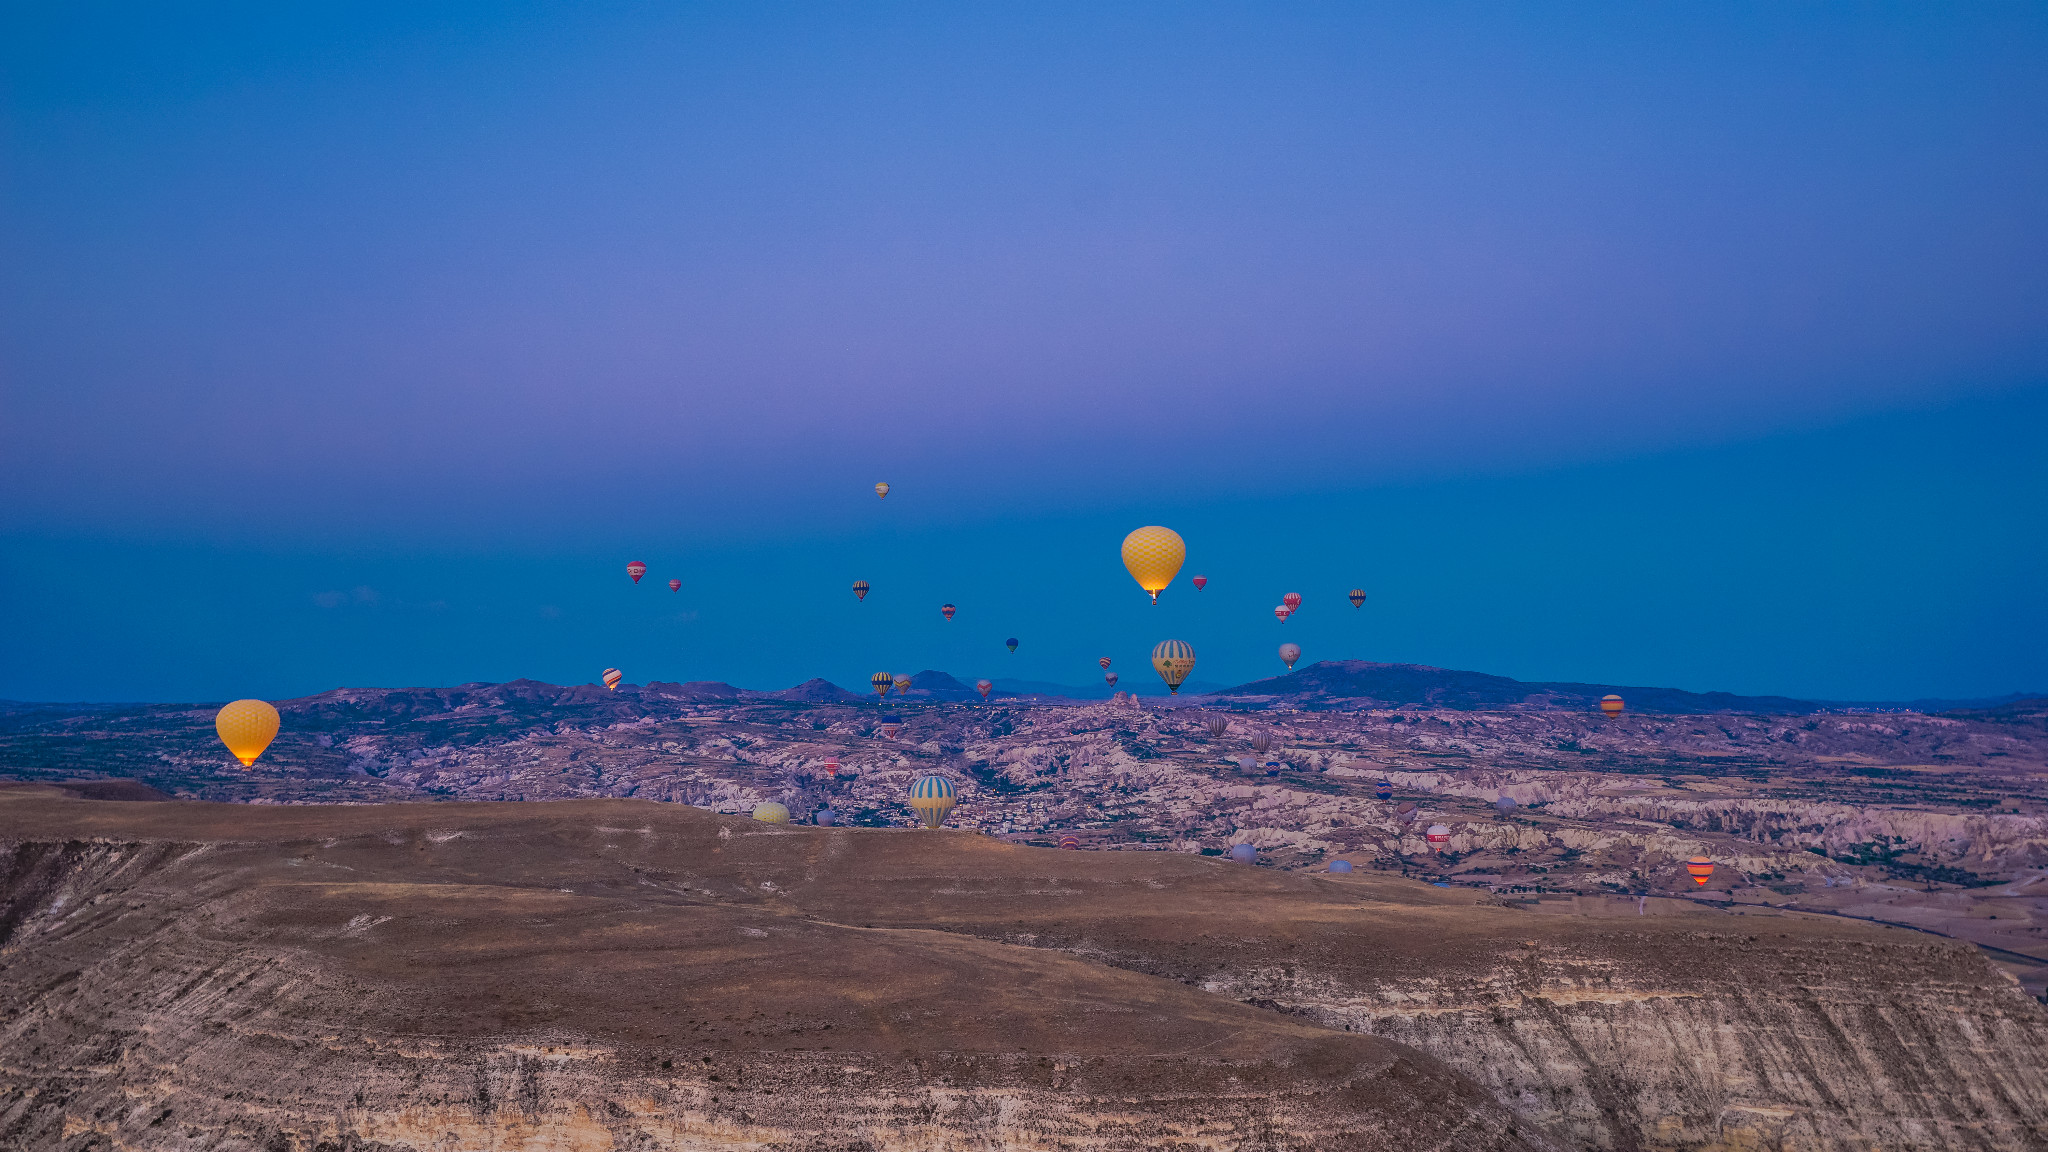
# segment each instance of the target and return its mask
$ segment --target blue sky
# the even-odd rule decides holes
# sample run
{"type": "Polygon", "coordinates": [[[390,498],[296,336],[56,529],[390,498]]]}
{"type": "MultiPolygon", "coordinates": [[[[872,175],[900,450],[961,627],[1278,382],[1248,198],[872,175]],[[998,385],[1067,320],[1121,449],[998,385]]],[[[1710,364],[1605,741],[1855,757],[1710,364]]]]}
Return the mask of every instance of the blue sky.
{"type": "Polygon", "coordinates": [[[95,9],[9,13],[0,46],[0,697],[183,700],[473,679],[714,678],[762,688],[889,667],[1086,682],[1105,653],[1129,676],[1166,634],[1197,645],[1198,679],[1230,682],[1274,672],[1279,593],[1310,597],[1286,632],[1308,651],[1565,678],[1844,698],[1985,694],[2048,687],[2042,532],[2048,416],[2048,18],[2039,7],[1393,8],[1072,7],[490,7],[95,9]],[[1115,561],[1122,532],[1155,521],[1179,528],[1212,586],[1147,605],[1115,561]],[[1374,594],[1363,613],[1337,599],[1355,583],[1374,594]],[[620,571],[634,557],[655,567],[638,589],[620,571]]]}

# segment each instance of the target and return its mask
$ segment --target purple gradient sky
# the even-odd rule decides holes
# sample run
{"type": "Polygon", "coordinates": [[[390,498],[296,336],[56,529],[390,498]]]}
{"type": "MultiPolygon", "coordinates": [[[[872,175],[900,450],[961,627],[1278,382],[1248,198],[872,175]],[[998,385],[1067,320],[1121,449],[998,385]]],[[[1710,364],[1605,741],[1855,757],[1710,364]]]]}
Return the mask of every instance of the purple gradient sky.
{"type": "MultiPolygon", "coordinates": [[[[1542,474],[1703,451],[1956,405],[1998,424],[2048,380],[2048,8],[2006,6],[1414,7],[1033,6],[1010,12],[929,7],[389,6],[317,13],[269,8],[17,8],[0,20],[0,524],[14,594],[36,600],[46,549],[223,547],[380,556],[425,548],[596,551],[651,538],[714,550],[844,539],[851,499],[880,477],[925,494],[924,524],[993,531],[1084,514],[1149,521],[1148,500],[1306,502],[1339,535],[1356,492],[1542,474]]],[[[1542,675],[1536,638],[1470,658],[1542,675]]],[[[442,666],[395,648],[388,668],[350,669],[394,683],[442,666]]],[[[68,691],[76,676],[19,674],[0,686],[16,696],[68,691]]],[[[2009,487],[1977,500],[1987,526],[2026,513],[2009,487]]],[[[1818,669],[1770,691],[1854,685],[1846,668],[1818,669]]],[[[2048,667],[2007,661],[1988,678],[2010,687],[2048,667]]],[[[278,650],[298,681],[321,682],[312,656],[278,650]]],[[[1954,662],[1957,651],[1900,653],[1902,686],[1916,661],[1954,662]]],[[[1993,606],[2003,583],[1955,576],[1993,606]]],[[[214,691],[169,679],[135,693],[214,691]]]]}

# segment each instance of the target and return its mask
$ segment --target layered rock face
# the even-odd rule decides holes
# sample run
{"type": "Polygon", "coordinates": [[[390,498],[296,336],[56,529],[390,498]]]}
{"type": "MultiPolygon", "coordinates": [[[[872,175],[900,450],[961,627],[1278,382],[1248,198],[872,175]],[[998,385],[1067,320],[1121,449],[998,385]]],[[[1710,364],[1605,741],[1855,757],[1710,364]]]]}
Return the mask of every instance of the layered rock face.
{"type": "Polygon", "coordinates": [[[2048,1017],[1968,949],[1904,932],[1798,916],[1685,912],[1632,920],[1541,915],[1387,876],[1321,879],[1179,855],[1043,851],[964,834],[771,827],[676,806],[626,801],[289,808],[79,801],[18,789],[0,799],[0,1147],[29,1148],[1752,1148],[2039,1148],[2048,1118],[2048,1017]]]}

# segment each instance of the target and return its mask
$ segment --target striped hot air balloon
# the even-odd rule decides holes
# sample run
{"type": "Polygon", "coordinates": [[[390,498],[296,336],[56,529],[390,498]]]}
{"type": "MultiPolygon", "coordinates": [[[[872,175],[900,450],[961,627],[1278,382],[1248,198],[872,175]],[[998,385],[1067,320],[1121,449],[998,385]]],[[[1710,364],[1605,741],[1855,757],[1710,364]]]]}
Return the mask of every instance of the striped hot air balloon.
{"type": "Polygon", "coordinates": [[[1299,645],[1290,642],[1279,646],[1278,655],[1290,671],[1301,656],[1301,649],[1299,645]]]}
{"type": "Polygon", "coordinates": [[[870,590],[870,586],[868,582],[864,580],[856,580],[852,586],[852,590],[856,596],[857,600],[863,600],[870,590]]]}
{"type": "Polygon", "coordinates": [[[627,563],[626,570],[634,583],[638,583],[648,570],[647,564],[638,560],[627,563]]]}
{"type": "Polygon", "coordinates": [[[1275,607],[1273,611],[1276,619],[1284,623],[1291,614],[1291,610],[1283,604],[1275,607]]]}
{"type": "Polygon", "coordinates": [[[679,591],[682,582],[676,578],[671,578],[667,583],[673,593],[679,591]]]}
{"type": "Polygon", "coordinates": [[[1109,669],[1112,663],[1112,658],[1105,656],[1098,659],[1099,666],[1105,671],[1109,669]]]}
{"type": "Polygon", "coordinates": [[[1197,574],[1190,580],[1194,588],[1198,591],[1202,590],[1206,585],[1208,578],[1204,575],[1197,574]]]}
{"type": "Polygon", "coordinates": [[[892,488],[887,482],[877,482],[874,486],[874,490],[878,498],[886,498],[892,488]]]}
{"type": "Polygon", "coordinates": [[[1139,528],[1129,533],[1123,542],[1121,551],[1124,564],[1132,576],[1151,596],[1153,603],[1157,603],[1159,593],[1168,587],[1184,562],[1186,549],[1183,539],[1171,529],[1154,525],[1139,528]]]}
{"type": "Polygon", "coordinates": [[[1353,604],[1355,609],[1361,607],[1367,598],[1366,590],[1360,588],[1354,588],[1348,593],[1348,598],[1353,604]]]}
{"type": "Polygon", "coordinates": [[[893,678],[893,686],[899,695],[905,695],[911,686],[912,680],[910,676],[902,675],[898,675],[893,678]]]}
{"type": "Polygon", "coordinates": [[[987,679],[981,679],[976,682],[976,688],[984,699],[988,698],[993,686],[992,682],[987,679]]]}
{"type": "Polygon", "coordinates": [[[879,697],[886,696],[893,683],[893,675],[888,672],[875,672],[870,679],[871,686],[879,697]]]}
{"type": "Polygon", "coordinates": [[[1289,610],[1290,614],[1298,609],[1301,603],[1302,599],[1299,593],[1289,592],[1283,596],[1282,602],[1289,610]]]}
{"type": "Polygon", "coordinates": [[[1618,716],[1625,710],[1625,703],[1623,698],[1615,694],[1609,694],[1602,697],[1599,703],[1600,710],[1608,717],[1618,716]]]}
{"type": "Polygon", "coordinates": [[[765,823],[787,825],[790,821],[790,814],[786,806],[778,802],[771,801],[756,805],[751,814],[752,819],[765,823]]]}
{"type": "Polygon", "coordinates": [[[1378,800],[1384,801],[1391,800],[1393,793],[1393,786],[1391,781],[1383,779],[1375,783],[1375,795],[1378,800]]]}
{"type": "Polygon", "coordinates": [[[891,714],[883,717],[880,727],[880,731],[884,739],[894,740],[903,728],[903,722],[901,716],[891,714]]]}
{"type": "Polygon", "coordinates": [[[1173,695],[1177,695],[1178,688],[1186,679],[1196,662],[1195,652],[1190,645],[1178,640],[1165,640],[1156,645],[1152,652],[1152,664],[1173,695]]]}
{"type": "Polygon", "coordinates": [[[1714,863],[1708,858],[1704,856],[1695,856],[1688,859],[1685,865],[1686,870],[1697,886],[1704,886],[1710,878],[1715,868],[1714,863]]]}
{"type": "Polygon", "coordinates": [[[945,620],[950,621],[954,616],[956,612],[956,606],[950,603],[942,604],[940,611],[945,620]]]}
{"type": "Polygon", "coordinates": [[[918,814],[927,829],[938,829],[957,803],[957,795],[953,784],[942,776],[928,775],[919,779],[912,785],[908,797],[909,806],[918,814]]]}
{"type": "Polygon", "coordinates": [[[1432,852],[1439,852],[1447,845],[1450,838],[1450,831],[1447,826],[1440,824],[1433,824],[1426,829],[1425,837],[1432,852]]]}
{"type": "Polygon", "coordinates": [[[280,728],[280,716],[275,707],[265,701],[254,699],[240,699],[223,706],[216,715],[216,731],[223,743],[245,768],[250,768],[276,736],[280,728]]]}
{"type": "Polygon", "coordinates": [[[615,691],[622,678],[622,673],[617,668],[606,668],[602,674],[602,680],[608,690],[615,691]]]}
{"type": "Polygon", "coordinates": [[[1072,834],[1064,834],[1058,838],[1058,848],[1065,850],[1078,850],[1080,843],[1078,837],[1072,834]]]}

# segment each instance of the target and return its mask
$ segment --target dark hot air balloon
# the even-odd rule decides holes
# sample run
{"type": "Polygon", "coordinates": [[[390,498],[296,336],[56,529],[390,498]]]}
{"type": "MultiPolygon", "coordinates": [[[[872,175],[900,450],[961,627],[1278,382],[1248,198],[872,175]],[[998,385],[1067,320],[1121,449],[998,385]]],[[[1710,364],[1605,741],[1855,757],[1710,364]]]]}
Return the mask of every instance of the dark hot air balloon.
{"type": "Polygon", "coordinates": [[[1105,674],[1104,678],[1107,684],[1113,689],[1117,683],[1119,678],[1119,674],[1113,671],[1105,674]]]}
{"type": "Polygon", "coordinates": [[[1228,730],[1230,722],[1227,718],[1219,716],[1211,716],[1208,720],[1206,726],[1209,733],[1213,738],[1221,738],[1228,730]]]}
{"type": "Polygon", "coordinates": [[[903,728],[903,722],[900,716],[893,714],[883,716],[880,728],[883,738],[889,740],[894,740],[903,728]]]}
{"type": "Polygon", "coordinates": [[[1257,853],[1256,847],[1247,843],[1239,843],[1231,847],[1230,856],[1232,860],[1241,863],[1251,863],[1255,860],[1257,853]]]}
{"type": "Polygon", "coordinates": [[[870,586],[868,582],[864,580],[856,580],[852,586],[852,590],[856,596],[857,600],[863,600],[870,590],[870,586]]]}
{"type": "Polygon", "coordinates": [[[1058,838],[1058,848],[1065,850],[1078,850],[1080,843],[1078,837],[1072,834],[1065,834],[1058,838]]]}
{"type": "Polygon", "coordinates": [[[1367,598],[1365,590],[1361,588],[1354,588],[1348,593],[1348,598],[1353,604],[1355,608],[1361,607],[1367,598]]]}
{"type": "Polygon", "coordinates": [[[1517,808],[1517,803],[1511,796],[1501,795],[1495,802],[1496,811],[1501,815],[1505,816],[1513,812],[1517,808]]]}
{"type": "Polygon", "coordinates": [[[879,697],[886,696],[893,682],[893,674],[886,672],[877,672],[872,675],[870,679],[871,686],[879,697]]]}
{"type": "Polygon", "coordinates": [[[1393,785],[1389,780],[1382,779],[1375,784],[1375,795],[1378,800],[1385,801],[1392,799],[1393,785]]]}
{"type": "Polygon", "coordinates": [[[1009,651],[1014,653],[1018,646],[1019,641],[1016,637],[1006,638],[1005,644],[1009,651]]]}
{"type": "Polygon", "coordinates": [[[1331,862],[1329,866],[1329,872],[1339,874],[1351,874],[1355,868],[1350,860],[1338,859],[1331,862]]]}
{"type": "Polygon", "coordinates": [[[955,606],[950,603],[942,604],[940,611],[943,617],[949,621],[954,617],[956,610],[955,606]]]}

